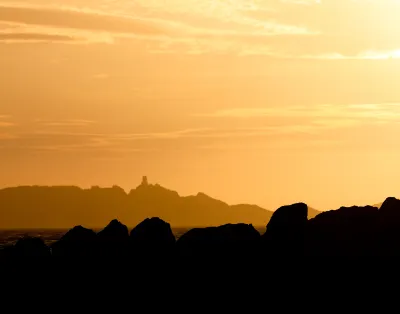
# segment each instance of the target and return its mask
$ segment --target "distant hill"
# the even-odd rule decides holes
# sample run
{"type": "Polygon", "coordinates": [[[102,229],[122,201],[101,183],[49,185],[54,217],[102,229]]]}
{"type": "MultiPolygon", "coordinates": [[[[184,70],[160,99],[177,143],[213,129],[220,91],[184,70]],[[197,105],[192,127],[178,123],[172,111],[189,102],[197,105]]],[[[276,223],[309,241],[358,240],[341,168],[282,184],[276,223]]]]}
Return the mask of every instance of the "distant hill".
{"type": "Polygon", "coordinates": [[[308,219],[314,218],[315,217],[319,214],[323,212],[310,207],[308,207],[308,219]]]}
{"type": "Polygon", "coordinates": [[[232,206],[201,193],[194,196],[182,197],[176,192],[166,189],[159,185],[152,185],[145,183],[127,193],[118,186],[107,188],[94,187],[90,189],[83,189],[72,186],[56,186],[52,187],[40,186],[28,186],[0,189],[0,228],[69,228],[76,225],[81,225],[94,228],[104,226],[115,217],[130,226],[134,226],[149,217],[159,217],[167,221],[174,227],[187,227],[219,225],[229,223],[251,223],[256,226],[265,226],[268,222],[273,213],[257,206],[251,205],[238,205],[232,206]]]}
{"type": "MultiPolygon", "coordinates": [[[[244,223],[265,227],[272,216],[273,212],[255,205],[241,204],[231,206],[219,200],[210,197],[203,193],[199,193],[194,196],[181,197],[178,193],[165,188],[157,184],[153,185],[147,183],[145,177],[141,185],[127,193],[122,188],[115,186],[108,188],[93,187],[89,189],[83,189],[73,186],[27,186],[8,188],[0,190],[0,228],[68,228],[78,225],[94,228],[103,226],[113,219],[117,218],[132,227],[149,217],[159,217],[168,222],[174,227],[191,227],[214,226],[230,223],[244,223]]],[[[319,212],[314,209],[309,208],[309,218],[315,217],[319,212]]]]}

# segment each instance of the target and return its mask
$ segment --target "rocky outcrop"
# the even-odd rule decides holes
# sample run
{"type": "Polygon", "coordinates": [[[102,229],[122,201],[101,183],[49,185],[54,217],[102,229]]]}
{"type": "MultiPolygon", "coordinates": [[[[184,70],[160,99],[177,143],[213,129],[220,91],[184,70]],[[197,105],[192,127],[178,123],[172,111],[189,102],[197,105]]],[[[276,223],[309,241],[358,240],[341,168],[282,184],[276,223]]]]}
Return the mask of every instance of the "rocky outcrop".
{"type": "Polygon", "coordinates": [[[50,248],[46,245],[42,239],[35,237],[26,237],[18,240],[14,247],[13,251],[13,255],[16,257],[28,258],[33,257],[47,258],[51,257],[50,248]]]}
{"type": "Polygon", "coordinates": [[[260,234],[252,225],[242,224],[229,224],[217,227],[199,228],[192,229],[177,240],[177,249],[180,255],[184,257],[209,257],[213,258],[217,256],[225,256],[229,257],[240,256],[252,258],[259,248],[260,234]]]}
{"type": "Polygon", "coordinates": [[[87,229],[81,226],[76,226],[65,234],[61,239],[52,245],[51,249],[54,256],[72,257],[95,257],[98,252],[98,239],[96,234],[93,230],[87,229]]]}
{"type": "MultiPolygon", "coordinates": [[[[342,207],[336,210],[320,213],[308,221],[308,208],[306,204],[300,203],[281,207],[275,212],[267,225],[266,232],[261,236],[251,224],[225,224],[217,227],[199,228],[191,229],[176,240],[169,223],[159,218],[146,219],[137,225],[129,234],[127,226],[115,219],[97,234],[92,230],[79,226],[73,228],[52,245],[50,250],[41,239],[28,237],[20,239],[15,245],[6,242],[0,249],[0,259],[11,257],[93,257],[97,258],[122,257],[132,258],[129,262],[145,259],[162,263],[193,258],[197,260],[204,258],[212,263],[221,258],[225,262],[240,261],[239,266],[242,261],[251,260],[250,265],[255,265],[259,261],[263,264],[277,258],[323,257],[347,257],[400,256],[400,200],[391,197],[385,200],[380,208],[372,206],[358,207],[342,207]]],[[[203,195],[201,197],[205,203],[209,202],[209,198],[203,195]]]]}
{"type": "Polygon", "coordinates": [[[110,222],[104,229],[97,234],[98,238],[99,254],[109,256],[117,256],[115,257],[123,256],[127,256],[129,252],[129,232],[127,226],[123,224],[119,221],[115,219],[110,222]]]}
{"type": "Polygon", "coordinates": [[[46,259],[51,257],[51,252],[49,247],[45,244],[43,240],[37,237],[27,237],[20,238],[15,244],[6,245],[0,249],[0,259],[18,258],[21,259],[40,258],[41,260],[46,259]]]}
{"type": "Polygon", "coordinates": [[[133,229],[130,234],[130,240],[131,250],[136,254],[152,254],[150,255],[156,254],[157,255],[170,254],[174,249],[176,241],[175,237],[172,232],[170,224],[158,218],[150,218],[152,219],[147,219],[142,222],[133,229]]]}
{"type": "Polygon", "coordinates": [[[400,200],[393,197],[388,197],[383,203],[379,210],[379,250],[377,254],[387,256],[400,256],[400,200]]]}
{"type": "Polygon", "coordinates": [[[307,205],[303,203],[296,203],[298,204],[289,205],[281,207],[274,212],[267,226],[266,233],[262,236],[265,250],[267,255],[276,256],[276,257],[290,255],[302,255],[304,250],[308,211],[307,205]]]}
{"type": "Polygon", "coordinates": [[[385,221],[385,223],[396,223],[396,224],[400,223],[400,200],[397,199],[393,197],[388,197],[382,204],[379,210],[379,214],[381,218],[381,220],[385,221]]]}
{"type": "Polygon", "coordinates": [[[376,253],[378,229],[378,208],[370,206],[360,207],[355,206],[351,207],[342,207],[338,210],[334,210],[322,213],[310,220],[307,225],[307,254],[317,256],[340,256],[344,257],[367,256],[372,256],[376,253]]]}

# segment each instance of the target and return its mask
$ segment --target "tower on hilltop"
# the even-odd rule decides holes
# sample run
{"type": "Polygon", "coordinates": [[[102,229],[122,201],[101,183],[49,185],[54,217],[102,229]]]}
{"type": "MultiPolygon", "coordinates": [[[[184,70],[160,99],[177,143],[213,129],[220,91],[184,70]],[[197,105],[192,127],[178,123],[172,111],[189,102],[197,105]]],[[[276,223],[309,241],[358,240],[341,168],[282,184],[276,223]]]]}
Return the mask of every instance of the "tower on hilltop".
{"type": "Polygon", "coordinates": [[[148,186],[149,185],[148,182],[147,176],[143,176],[141,185],[144,186],[148,186]]]}

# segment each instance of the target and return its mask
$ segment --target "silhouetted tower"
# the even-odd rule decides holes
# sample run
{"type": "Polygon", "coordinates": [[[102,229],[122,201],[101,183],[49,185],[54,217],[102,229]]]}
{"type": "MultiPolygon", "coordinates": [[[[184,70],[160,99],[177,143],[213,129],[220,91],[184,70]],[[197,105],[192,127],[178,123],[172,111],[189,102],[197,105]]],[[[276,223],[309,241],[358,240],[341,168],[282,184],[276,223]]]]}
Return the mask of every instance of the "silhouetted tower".
{"type": "Polygon", "coordinates": [[[142,186],[148,186],[148,181],[147,176],[143,176],[142,181],[142,186]]]}

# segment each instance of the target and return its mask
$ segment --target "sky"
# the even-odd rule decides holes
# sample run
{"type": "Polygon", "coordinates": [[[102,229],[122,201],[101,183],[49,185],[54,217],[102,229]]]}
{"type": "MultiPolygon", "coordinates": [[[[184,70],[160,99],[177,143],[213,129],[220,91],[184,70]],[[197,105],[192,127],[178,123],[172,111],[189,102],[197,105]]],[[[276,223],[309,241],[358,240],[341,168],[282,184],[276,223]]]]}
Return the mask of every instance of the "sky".
{"type": "Polygon", "coordinates": [[[341,206],[375,204],[390,196],[400,196],[400,91],[398,84],[400,77],[400,0],[388,0],[120,0],[0,0],[0,187],[23,185],[78,185],[82,187],[119,185],[128,191],[140,184],[142,175],[148,175],[150,183],[158,183],[185,195],[201,192],[230,203],[252,203],[273,210],[280,206],[302,201],[317,209],[334,209],[341,206]]]}

